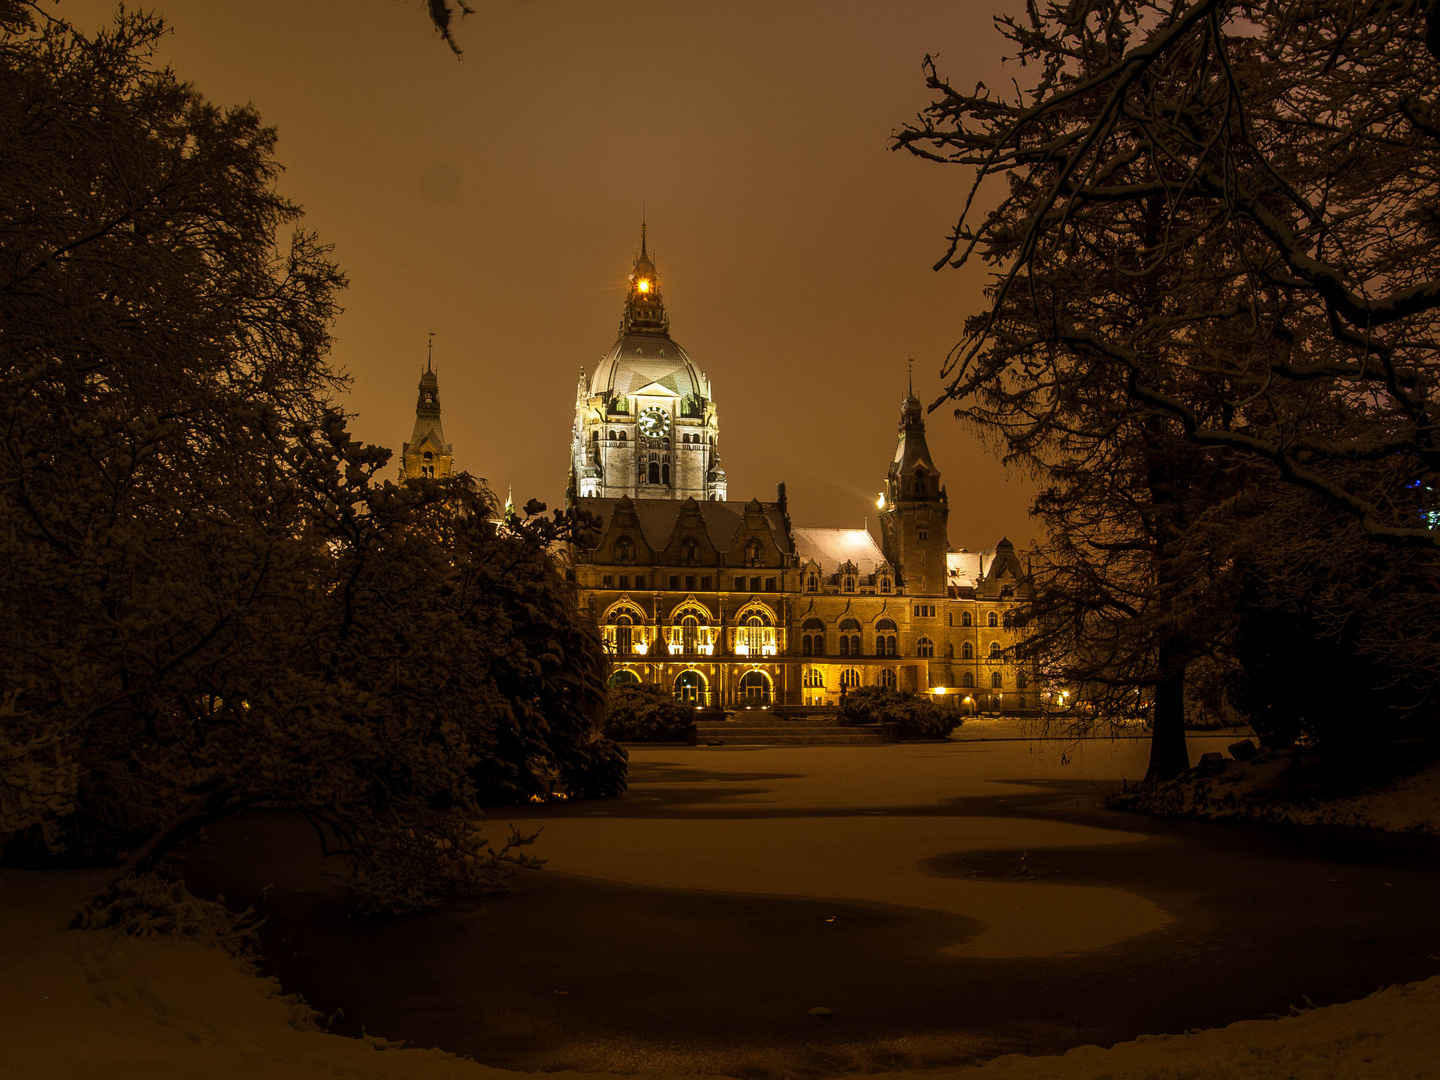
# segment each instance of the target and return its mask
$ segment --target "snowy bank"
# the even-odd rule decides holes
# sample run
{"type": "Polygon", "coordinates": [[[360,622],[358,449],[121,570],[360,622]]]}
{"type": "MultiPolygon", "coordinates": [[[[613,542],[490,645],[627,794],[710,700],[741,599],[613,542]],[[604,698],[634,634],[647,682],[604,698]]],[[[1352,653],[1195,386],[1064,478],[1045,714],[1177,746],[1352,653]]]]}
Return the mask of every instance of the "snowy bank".
{"type": "Polygon", "coordinates": [[[1405,775],[1389,777],[1370,790],[1352,792],[1336,791],[1324,776],[1307,775],[1324,769],[1323,761],[1298,755],[1263,752],[1251,761],[1224,760],[1213,764],[1223,770],[1208,776],[1205,762],[1175,780],[1127,792],[1110,800],[1110,806],[1144,813],[1271,824],[1314,825],[1361,828],[1398,833],[1440,835],[1440,759],[1405,775]]]}
{"type": "MultiPolygon", "coordinates": [[[[348,1040],[317,1029],[314,1014],[270,979],[255,978],[239,960],[193,942],[126,937],[114,931],[71,931],[65,927],[84,895],[99,882],[93,874],[2,871],[0,886],[0,1077],[69,1080],[190,1077],[223,1078],[408,1078],[412,1080],[497,1080],[521,1076],[431,1050],[400,1048],[380,1040],[348,1040]]],[[[1433,1078],[1440,1017],[1440,977],[1402,987],[1392,987],[1361,1000],[1271,1020],[1245,1021],[1220,1029],[1175,1036],[1145,1037],[1107,1049],[1085,1046],[1058,1057],[1006,1056],[980,1066],[927,1072],[923,1076],[1010,1080],[1214,1078],[1433,1078]]]]}

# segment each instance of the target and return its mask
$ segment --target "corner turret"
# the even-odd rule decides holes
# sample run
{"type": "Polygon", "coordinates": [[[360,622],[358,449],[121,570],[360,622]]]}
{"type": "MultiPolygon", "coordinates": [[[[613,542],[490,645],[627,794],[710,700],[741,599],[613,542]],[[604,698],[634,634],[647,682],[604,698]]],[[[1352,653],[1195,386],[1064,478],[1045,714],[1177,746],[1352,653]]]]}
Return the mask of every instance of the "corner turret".
{"type": "Polygon", "coordinates": [[[924,410],[912,387],[901,404],[897,448],[888,471],[886,489],[881,498],[882,548],[908,594],[942,596],[947,590],[948,516],[948,497],[930,453],[925,435],[924,410]]]}

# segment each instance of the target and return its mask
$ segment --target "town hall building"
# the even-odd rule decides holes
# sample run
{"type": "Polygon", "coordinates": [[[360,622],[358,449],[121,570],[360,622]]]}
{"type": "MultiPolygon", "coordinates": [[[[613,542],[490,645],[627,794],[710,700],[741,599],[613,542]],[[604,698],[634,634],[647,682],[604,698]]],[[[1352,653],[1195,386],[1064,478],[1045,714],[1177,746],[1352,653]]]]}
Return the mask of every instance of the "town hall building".
{"type": "Polygon", "coordinates": [[[982,552],[950,550],[948,496],[926,441],[923,407],[911,391],[900,404],[896,447],[882,495],[879,541],[866,529],[797,528],[791,520],[783,482],[773,501],[728,499],[716,402],[709,377],[671,336],[658,275],[642,231],[617,339],[589,375],[582,369],[577,390],[567,502],[598,522],[569,546],[569,570],[614,662],[612,681],[660,685],[701,707],[834,707],[850,688],[874,685],[934,694],[967,711],[1030,711],[1040,707],[1034,674],[1013,662],[1011,614],[1027,587],[1024,570],[1008,540],[982,552]]]}
{"type": "MultiPolygon", "coordinates": [[[[721,460],[719,415],[709,378],[672,337],[656,270],[642,231],[617,339],[589,375],[581,369],[571,436],[567,505],[584,512],[595,527],[579,531],[561,556],[613,662],[611,681],[658,685],[700,708],[772,707],[780,711],[834,708],[851,688],[873,685],[932,695],[967,712],[1029,712],[1041,707],[1036,675],[1013,659],[1013,613],[1028,588],[1026,573],[1007,539],[980,553],[949,547],[949,498],[926,441],[923,407],[911,390],[900,404],[896,446],[881,495],[878,540],[868,529],[800,528],[791,522],[785,484],[778,484],[774,500],[730,500],[721,460]]],[[[441,428],[438,379],[428,363],[420,379],[414,432],[402,452],[402,479],[448,476],[454,457],[441,428]]]]}

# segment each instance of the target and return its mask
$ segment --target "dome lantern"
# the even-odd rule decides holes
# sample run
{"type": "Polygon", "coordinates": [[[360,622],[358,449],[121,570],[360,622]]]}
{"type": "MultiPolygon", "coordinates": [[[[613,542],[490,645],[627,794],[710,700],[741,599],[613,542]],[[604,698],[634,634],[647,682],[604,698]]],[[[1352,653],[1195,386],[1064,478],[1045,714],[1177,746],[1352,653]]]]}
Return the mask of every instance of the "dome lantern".
{"type": "Polygon", "coordinates": [[[620,334],[649,333],[664,335],[668,332],[668,316],[664,309],[655,265],[646,248],[646,226],[642,222],[642,244],[628,279],[629,287],[625,309],[620,326],[620,334]]]}

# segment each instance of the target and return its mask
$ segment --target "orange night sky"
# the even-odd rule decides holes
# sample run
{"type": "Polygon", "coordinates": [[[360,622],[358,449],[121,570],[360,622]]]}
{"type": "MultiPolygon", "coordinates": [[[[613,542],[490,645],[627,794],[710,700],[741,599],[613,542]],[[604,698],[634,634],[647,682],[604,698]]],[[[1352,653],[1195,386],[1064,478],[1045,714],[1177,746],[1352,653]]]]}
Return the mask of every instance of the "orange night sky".
{"type": "MultiPolygon", "coordinates": [[[[409,435],[427,334],[433,328],[445,430],[460,467],[487,478],[499,495],[562,501],[577,376],[613,343],[644,204],[673,336],[713,381],[731,498],[771,497],[784,479],[798,526],[857,526],[869,515],[892,453],[908,358],[914,358],[916,391],[928,403],[940,394],[939,368],[965,317],[980,307],[983,269],[931,271],[963,197],[969,174],[889,151],[888,136],[928,102],[919,64],[928,51],[957,85],[1006,80],[992,5],[928,2],[634,2],[608,5],[551,0],[485,0],[457,29],[465,57],[457,61],[432,30],[419,0],[162,0],[156,8],[173,28],[160,57],[216,104],[252,103],[280,133],[281,190],[307,209],[306,225],[331,243],[351,282],[336,331],[335,361],[354,379],[346,404],[359,437],[396,449],[409,435]]],[[[1026,512],[1034,484],[1006,469],[943,408],[930,416],[930,442],[950,493],[952,545],[987,548],[1005,535],[1023,547],[1035,534],[1026,512]]],[[[63,0],[59,11],[91,30],[115,9],[111,2],[63,0]]]]}

